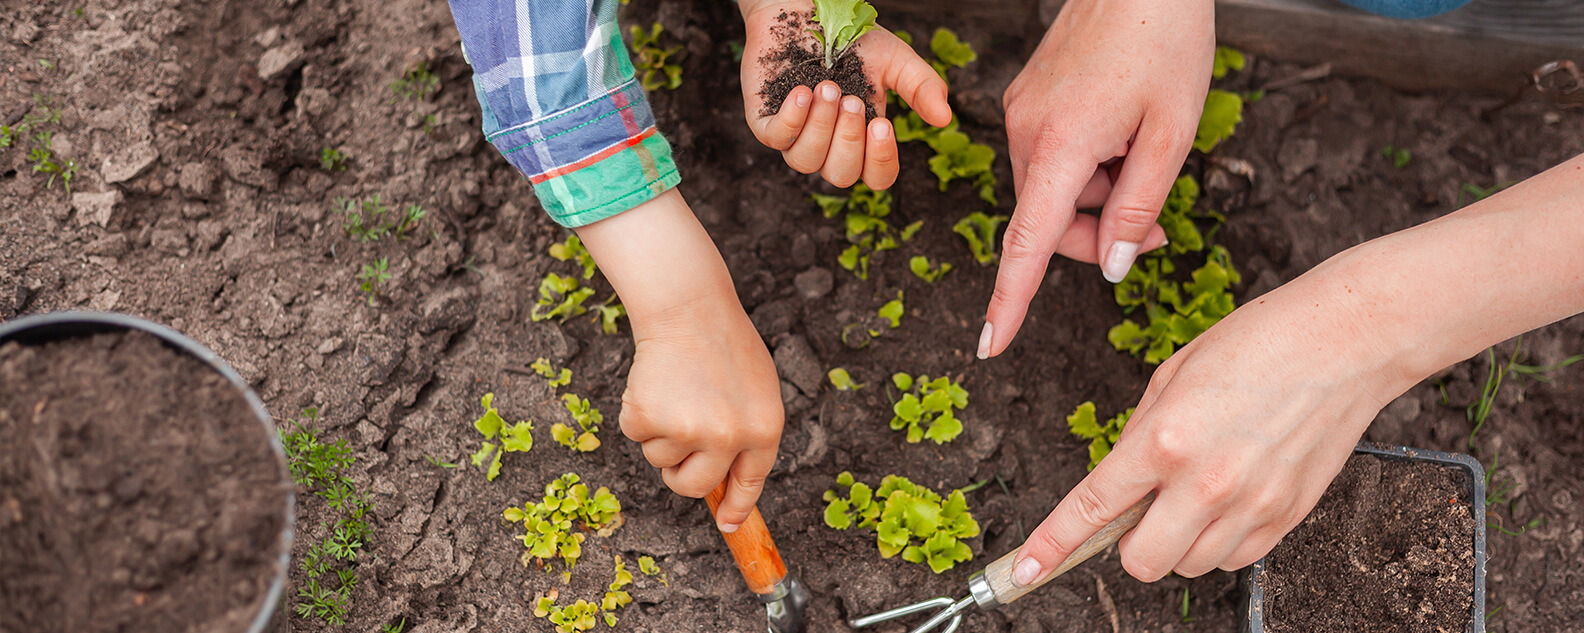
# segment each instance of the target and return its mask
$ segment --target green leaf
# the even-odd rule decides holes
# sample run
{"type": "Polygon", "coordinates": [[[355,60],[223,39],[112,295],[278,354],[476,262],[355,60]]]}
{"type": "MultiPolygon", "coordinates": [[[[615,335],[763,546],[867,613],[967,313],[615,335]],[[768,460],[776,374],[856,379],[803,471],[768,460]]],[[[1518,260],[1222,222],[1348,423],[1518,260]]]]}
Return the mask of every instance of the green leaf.
{"type": "Polygon", "coordinates": [[[488,441],[482,443],[480,449],[471,456],[471,461],[474,466],[482,466],[485,460],[489,458],[490,452],[495,450],[498,446],[488,441]]]}
{"type": "Polygon", "coordinates": [[[892,375],[893,384],[900,390],[905,392],[911,389],[914,383],[913,377],[906,373],[898,372],[892,375]]]}
{"type": "Polygon", "coordinates": [[[1202,115],[1193,145],[1194,149],[1208,154],[1223,140],[1233,135],[1237,125],[1241,120],[1242,98],[1238,94],[1222,90],[1212,89],[1207,94],[1202,115]]]}
{"type": "Polygon", "coordinates": [[[600,442],[595,434],[592,432],[585,431],[577,437],[575,444],[576,451],[585,452],[591,452],[600,446],[600,442]]]}
{"type": "Polygon", "coordinates": [[[855,391],[862,388],[863,384],[854,382],[845,368],[836,367],[828,371],[828,377],[832,385],[839,391],[855,391]]]}
{"type": "Polygon", "coordinates": [[[875,28],[876,10],[863,0],[815,0],[814,21],[820,25],[819,34],[824,56],[824,67],[829,68],[833,67],[835,58],[844,53],[851,44],[864,34],[875,28]]]}
{"type": "Polygon", "coordinates": [[[1246,62],[1243,52],[1227,47],[1219,46],[1215,49],[1212,74],[1213,79],[1223,79],[1229,70],[1241,71],[1245,68],[1246,62]]]}
{"type": "Polygon", "coordinates": [[[923,220],[919,220],[906,225],[903,229],[900,234],[901,241],[906,242],[911,240],[923,226],[924,222],[923,220]]]}
{"type": "Polygon", "coordinates": [[[887,320],[890,328],[895,329],[899,327],[901,318],[904,314],[905,310],[903,302],[902,294],[899,290],[897,299],[888,302],[881,307],[878,311],[878,316],[887,320]]]}
{"type": "Polygon", "coordinates": [[[920,563],[925,562],[926,554],[923,548],[915,545],[906,547],[902,552],[903,559],[912,563],[920,563]]]}
{"type": "Polygon", "coordinates": [[[565,424],[559,423],[554,423],[551,429],[552,437],[557,443],[570,448],[575,446],[574,440],[575,436],[575,432],[565,424]]]}
{"type": "Polygon", "coordinates": [[[1081,438],[1092,439],[1101,435],[1102,430],[1096,418],[1095,407],[1093,401],[1087,401],[1080,404],[1067,418],[1069,429],[1072,434],[1081,438]]]}
{"type": "Polygon", "coordinates": [[[893,405],[893,411],[895,415],[904,420],[911,422],[916,422],[921,418],[924,412],[924,408],[918,398],[912,394],[905,394],[898,402],[893,405]]]}
{"type": "Polygon", "coordinates": [[[532,448],[533,440],[531,433],[532,425],[530,421],[520,421],[514,425],[504,428],[501,437],[503,450],[513,452],[527,452],[532,448]]]}
{"type": "Polygon", "coordinates": [[[503,456],[505,451],[503,450],[495,453],[486,474],[488,481],[492,481],[498,477],[501,469],[503,456]]]}
{"type": "Polygon", "coordinates": [[[947,28],[938,28],[934,33],[930,42],[930,48],[935,57],[944,65],[961,68],[976,60],[977,56],[972,46],[960,40],[956,34],[947,28]]]}
{"type": "Polygon", "coordinates": [[[861,482],[855,482],[851,487],[849,491],[849,500],[852,506],[861,511],[869,507],[873,500],[873,491],[868,485],[861,482]]]}
{"type": "Polygon", "coordinates": [[[974,212],[953,225],[953,231],[965,239],[976,261],[982,265],[994,264],[997,258],[995,250],[997,226],[1007,221],[1008,217],[999,215],[989,216],[981,212],[974,212]]]}
{"type": "Polygon", "coordinates": [[[809,196],[821,209],[825,218],[833,218],[849,205],[849,197],[836,196],[813,193],[809,196]]]}
{"type": "Polygon", "coordinates": [[[851,527],[852,523],[852,518],[848,513],[850,509],[849,501],[838,498],[830,502],[825,511],[824,518],[826,525],[835,529],[841,530],[845,530],[851,527]]]}
{"type": "Polygon", "coordinates": [[[938,444],[946,443],[958,437],[963,431],[962,424],[949,409],[937,417],[925,434],[925,438],[933,441],[938,444]]]}
{"type": "Polygon", "coordinates": [[[1135,354],[1146,346],[1150,340],[1145,336],[1144,331],[1137,323],[1130,319],[1126,319],[1121,323],[1109,329],[1107,339],[1117,350],[1135,354]]]}

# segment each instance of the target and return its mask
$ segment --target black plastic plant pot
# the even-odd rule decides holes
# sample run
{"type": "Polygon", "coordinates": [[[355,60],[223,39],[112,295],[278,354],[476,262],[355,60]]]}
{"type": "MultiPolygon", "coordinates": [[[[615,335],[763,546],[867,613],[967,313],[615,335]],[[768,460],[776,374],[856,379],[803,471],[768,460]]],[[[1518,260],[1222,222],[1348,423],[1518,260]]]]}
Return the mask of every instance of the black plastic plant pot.
{"type": "Polygon", "coordinates": [[[236,371],[209,349],[173,329],[142,319],[118,313],[76,312],[59,312],[24,317],[0,324],[0,344],[15,342],[28,346],[105,333],[137,331],[151,335],[168,347],[198,360],[218,373],[242,395],[250,412],[259,424],[257,440],[268,444],[270,453],[279,466],[279,476],[284,493],[284,502],[279,509],[281,520],[278,538],[279,556],[268,565],[270,570],[264,595],[246,628],[246,633],[262,633],[280,630],[285,620],[280,609],[290,559],[294,520],[294,492],[286,466],[285,454],[272,419],[260,399],[236,371]]]}
{"type": "MultiPolygon", "coordinates": [[[[1432,463],[1464,472],[1469,506],[1474,526],[1472,535],[1474,558],[1471,613],[1465,633],[1484,633],[1486,614],[1485,596],[1486,564],[1485,480],[1483,466],[1469,455],[1361,442],[1355,449],[1355,454],[1369,454],[1388,460],[1401,460],[1432,463]]],[[[1266,588],[1269,581],[1268,563],[1265,557],[1247,568],[1244,578],[1245,595],[1243,633],[1266,633],[1266,588]]]]}

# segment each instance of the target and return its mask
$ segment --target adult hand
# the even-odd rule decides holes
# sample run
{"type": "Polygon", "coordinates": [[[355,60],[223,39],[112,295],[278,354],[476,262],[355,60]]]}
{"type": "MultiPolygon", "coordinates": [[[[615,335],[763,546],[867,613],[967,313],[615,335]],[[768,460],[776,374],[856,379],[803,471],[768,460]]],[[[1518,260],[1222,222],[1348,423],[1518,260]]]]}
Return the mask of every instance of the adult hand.
{"type": "Polygon", "coordinates": [[[740,0],[747,33],[740,70],[746,119],[758,141],[781,152],[787,164],[803,174],[818,172],[831,184],[845,188],[861,180],[874,190],[883,190],[894,184],[898,171],[897,147],[891,122],[884,117],[887,90],[893,90],[929,124],[944,128],[952,119],[945,82],[909,45],[887,30],[878,28],[860,37],[847,54],[860,54],[868,78],[875,89],[868,102],[879,116],[866,123],[863,99],[850,95],[844,96],[835,82],[825,81],[814,87],[800,86],[789,92],[777,113],[763,117],[764,99],[759,92],[772,73],[758,61],[781,44],[776,33],[781,14],[809,13],[814,5],[808,0],[740,0]]]}
{"type": "Polygon", "coordinates": [[[1015,581],[1025,585],[1048,574],[1086,539],[1153,490],[1158,497],[1141,522],[1120,543],[1123,568],[1143,582],[1153,582],[1171,571],[1191,578],[1218,568],[1232,570],[1246,566],[1264,555],[1308,513],[1346,461],[1354,445],[1380,408],[1415,382],[1386,368],[1388,348],[1347,287],[1359,285],[1319,270],[1242,307],[1173,355],[1158,369],[1112,452],[1060,502],[1047,519],[1031,534],[1015,566],[1015,581]]]}
{"type": "Polygon", "coordinates": [[[1148,0],[1070,0],[1064,7],[1031,59],[1004,95],[1009,149],[1018,204],[1005,233],[1003,255],[978,352],[980,359],[1000,354],[1014,339],[1053,253],[1101,265],[1104,276],[1115,284],[1125,276],[1137,254],[1165,245],[1165,233],[1154,223],[1194,138],[1215,55],[1212,1],[1155,2],[1148,0]],[[1100,218],[1076,214],[1076,209],[1104,200],[1100,218]]]}

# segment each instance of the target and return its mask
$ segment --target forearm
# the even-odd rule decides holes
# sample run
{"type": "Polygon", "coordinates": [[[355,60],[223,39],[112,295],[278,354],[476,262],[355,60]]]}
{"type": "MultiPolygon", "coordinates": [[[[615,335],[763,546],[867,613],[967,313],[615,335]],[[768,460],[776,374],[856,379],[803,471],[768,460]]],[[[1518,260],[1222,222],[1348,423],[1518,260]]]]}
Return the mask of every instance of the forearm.
{"type": "Polygon", "coordinates": [[[621,214],[575,229],[579,236],[622,300],[632,320],[635,338],[644,339],[656,325],[702,304],[738,301],[727,268],[711,239],[678,191],[674,188],[621,214]]]}
{"type": "Polygon", "coordinates": [[[1362,330],[1369,332],[1393,391],[1384,395],[1391,398],[1440,369],[1467,358],[1500,341],[1584,311],[1584,156],[1577,157],[1485,200],[1431,222],[1377,239],[1335,256],[1312,272],[1332,289],[1332,296],[1347,301],[1362,330]]]}

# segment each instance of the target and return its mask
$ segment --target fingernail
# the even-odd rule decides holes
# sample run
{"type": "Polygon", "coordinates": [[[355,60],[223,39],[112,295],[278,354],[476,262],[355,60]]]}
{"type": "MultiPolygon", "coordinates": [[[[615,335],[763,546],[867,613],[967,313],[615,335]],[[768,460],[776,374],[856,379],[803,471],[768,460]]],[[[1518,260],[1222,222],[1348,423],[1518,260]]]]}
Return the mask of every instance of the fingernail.
{"type": "Polygon", "coordinates": [[[795,99],[796,105],[799,107],[807,107],[809,104],[812,97],[812,92],[806,93],[799,92],[795,99]]]}
{"type": "Polygon", "coordinates": [[[977,353],[977,358],[981,360],[988,359],[990,352],[993,339],[993,324],[986,322],[981,332],[979,339],[977,353]]]}
{"type": "Polygon", "coordinates": [[[842,108],[849,113],[861,113],[863,109],[862,100],[855,98],[849,98],[842,101],[842,108]]]}
{"type": "Polygon", "coordinates": [[[883,117],[877,117],[876,122],[871,127],[871,136],[874,140],[881,141],[889,139],[891,134],[890,126],[883,117]]]}
{"type": "Polygon", "coordinates": [[[1157,250],[1169,246],[1170,242],[1169,238],[1163,238],[1162,243],[1156,248],[1157,250]]]}
{"type": "Polygon", "coordinates": [[[834,101],[839,98],[840,94],[837,88],[834,84],[827,83],[821,86],[821,99],[828,101],[834,101]]]}
{"type": "Polygon", "coordinates": [[[736,524],[727,524],[723,523],[718,526],[719,530],[723,533],[734,533],[740,526],[736,524]]]}
{"type": "Polygon", "coordinates": [[[1114,284],[1122,281],[1132,266],[1136,255],[1140,247],[1138,243],[1118,241],[1112,245],[1102,267],[1103,274],[1106,280],[1114,284]]]}
{"type": "Polygon", "coordinates": [[[1017,563],[1014,572],[1014,582],[1019,586],[1029,586],[1041,577],[1041,566],[1039,562],[1032,558],[1027,558],[1017,563]]]}

